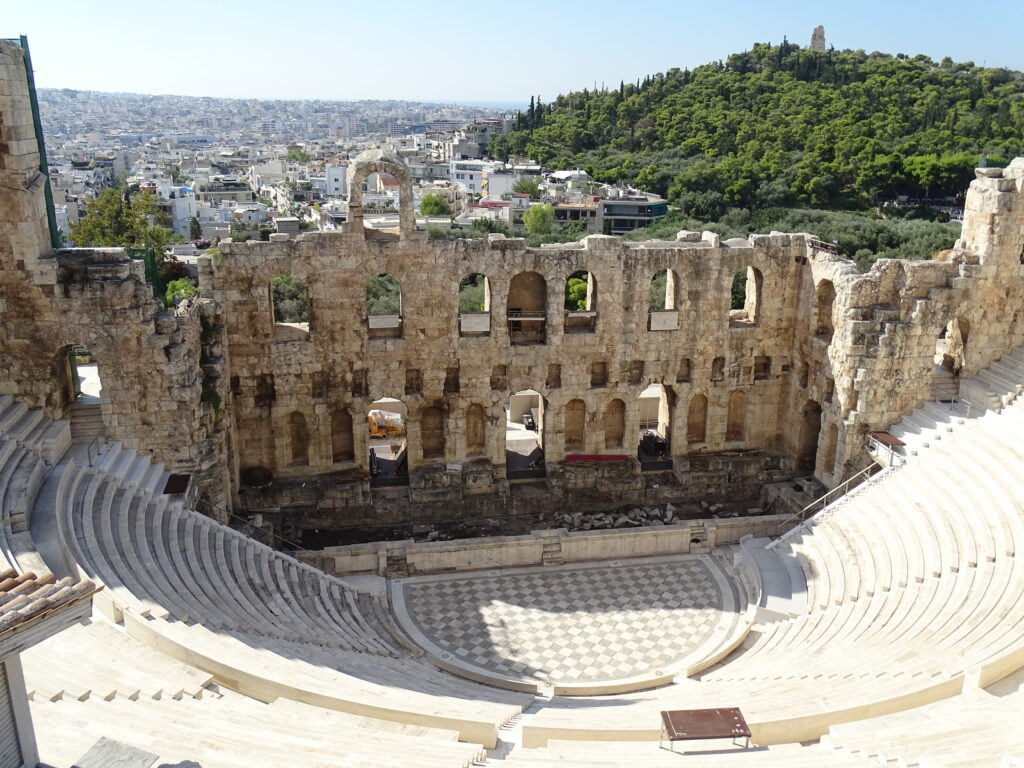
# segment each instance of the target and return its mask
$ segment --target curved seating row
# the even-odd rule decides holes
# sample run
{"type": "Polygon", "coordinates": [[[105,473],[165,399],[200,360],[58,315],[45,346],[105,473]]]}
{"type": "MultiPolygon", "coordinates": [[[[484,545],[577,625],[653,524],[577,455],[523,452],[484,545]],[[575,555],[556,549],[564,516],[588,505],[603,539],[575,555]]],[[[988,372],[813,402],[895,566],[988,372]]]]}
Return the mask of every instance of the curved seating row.
{"type": "Polygon", "coordinates": [[[91,469],[67,464],[57,494],[58,522],[63,540],[80,569],[106,586],[96,603],[113,621],[123,621],[129,634],[156,649],[206,671],[235,690],[269,702],[281,696],[313,703],[327,708],[399,722],[457,730],[464,739],[493,747],[500,727],[521,711],[531,698],[454,678],[414,658],[390,637],[383,637],[373,629],[384,624],[363,618],[356,593],[338,580],[153,492],[147,460],[113,446],[91,469]]]}
{"type": "Polygon", "coordinates": [[[756,627],[751,640],[720,664],[699,676],[653,693],[617,696],[612,707],[604,700],[555,698],[524,725],[524,743],[533,748],[552,739],[656,739],[659,710],[741,706],[759,744],[814,739],[837,723],[913,707],[960,694],[968,677],[985,685],[1024,665],[1024,628],[1019,621],[1019,606],[1024,604],[1024,451],[1013,438],[1024,424],[1024,405],[1015,401],[1001,409],[955,423],[903,466],[889,470],[785,537],[807,571],[808,609],[804,614],[756,627]]]}
{"type": "Polygon", "coordinates": [[[102,736],[159,755],[161,764],[201,765],[205,768],[234,768],[242,764],[254,768],[402,768],[413,765],[428,768],[466,768],[483,758],[481,746],[459,742],[453,731],[402,726],[285,700],[265,704],[228,691],[210,693],[200,698],[129,698],[118,695],[108,700],[92,697],[83,700],[33,701],[31,707],[41,758],[48,765],[71,765],[102,736]]]}

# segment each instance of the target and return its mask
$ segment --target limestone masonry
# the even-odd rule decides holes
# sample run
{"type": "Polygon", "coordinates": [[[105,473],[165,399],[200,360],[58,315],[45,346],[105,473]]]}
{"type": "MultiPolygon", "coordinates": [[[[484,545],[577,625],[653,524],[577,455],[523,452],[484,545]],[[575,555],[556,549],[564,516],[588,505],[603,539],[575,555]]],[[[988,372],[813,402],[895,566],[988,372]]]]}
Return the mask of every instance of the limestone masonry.
{"type": "Polygon", "coordinates": [[[119,249],[54,250],[49,246],[43,189],[21,50],[0,41],[0,390],[63,419],[71,412],[65,348],[82,344],[97,361],[103,382],[102,412],[106,435],[192,475],[204,508],[224,520],[229,511],[285,511],[300,528],[520,513],[532,508],[756,493],[761,484],[809,471],[831,486],[868,465],[866,433],[887,427],[930,395],[939,335],[945,335],[948,369],[969,376],[1023,341],[1024,158],[1003,169],[979,169],[968,194],[962,236],[953,249],[932,262],[880,261],[865,275],[809,234],[756,234],[723,242],[713,233],[680,232],[674,241],[629,242],[596,234],[573,244],[527,248],[523,240],[494,235],[487,240],[434,241],[415,230],[408,170],[399,158],[371,149],[349,167],[352,191],[372,172],[391,173],[403,187],[400,228],[387,232],[364,229],[357,191],[344,232],[274,237],[275,242],[221,243],[220,254],[200,261],[200,298],[166,311],[145,282],[143,266],[119,249]],[[406,414],[408,485],[373,482],[367,419],[383,397],[406,414]],[[510,478],[506,456],[507,415],[513,395],[531,390],[542,456],[525,480],[510,478]],[[309,324],[275,324],[270,285],[280,275],[300,278],[309,292],[309,324]],[[381,274],[397,279],[402,293],[398,315],[368,315],[367,283],[381,274]],[[459,315],[459,286],[469,274],[486,277],[484,311],[459,315]],[[564,310],[565,281],[577,272],[589,273],[587,310],[564,310]],[[646,467],[637,459],[637,435],[649,428],[665,440],[666,456],[646,467]],[[733,277],[747,273],[745,308],[730,310],[733,277]],[[665,270],[665,301],[650,308],[651,280],[665,270]],[[658,405],[652,415],[641,395],[654,384],[658,405]]]}

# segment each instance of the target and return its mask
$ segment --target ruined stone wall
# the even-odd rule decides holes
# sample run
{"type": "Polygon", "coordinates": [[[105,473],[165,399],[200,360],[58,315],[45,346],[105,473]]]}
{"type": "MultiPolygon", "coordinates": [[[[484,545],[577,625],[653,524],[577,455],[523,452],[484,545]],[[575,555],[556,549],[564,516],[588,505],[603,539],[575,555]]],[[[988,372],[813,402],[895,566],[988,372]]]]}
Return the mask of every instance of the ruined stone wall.
{"type": "MultiPolygon", "coordinates": [[[[197,475],[203,493],[223,515],[230,504],[248,511],[294,510],[301,527],[532,513],[569,506],[697,499],[703,495],[752,494],[760,484],[807,472],[832,485],[867,464],[865,432],[887,427],[929,396],[937,336],[954,321],[961,372],[968,376],[1024,341],[1021,251],[1024,244],[1024,158],[1003,169],[980,169],[968,195],[963,235],[951,251],[930,262],[880,261],[865,275],[808,235],[775,233],[721,242],[715,234],[680,232],[676,240],[633,243],[596,234],[574,244],[527,248],[523,240],[494,235],[487,240],[432,241],[413,229],[407,209],[398,232],[366,231],[357,219],[338,233],[309,233],[296,240],[222,244],[219,255],[200,261],[201,299],[168,313],[144,283],[142,266],[117,249],[51,251],[21,49],[3,41],[0,48],[0,389],[64,417],[69,407],[63,348],[82,343],[97,357],[104,386],[103,414],[108,436],[197,475]],[[370,487],[366,419],[373,402],[386,396],[401,400],[408,415],[409,488],[370,487]],[[509,481],[505,460],[506,408],[514,392],[539,392],[545,475],[531,486],[509,481]],[[635,450],[645,412],[638,395],[653,383],[662,386],[671,466],[642,473],[635,450]],[[306,281],[311,316],[308,327],[274,323],[270,285],[283,274],[306,281]],[[402,286],[400,325],[368,316],[367,282],[384,273],[402,286]],[[472,272],[487,276],[488,311],[459,319],[458,284],[472,272]],[[586,312],[564,312],[565,280],[578,271],[587,271],[593,291],[586,312]],[[660,270],[668,270],[666,309],[648,311],[650,281],[660,270]],[[733,276],[747,270],[749,291],[744,310],[730,310],[733,276]],[[606,463],[574,460],[594,455],[617,458],[606,463]]],[[[403,161],[376,150],[349,168],[355,180],[376,169],[407,179],[403,161]]]]}
{"type": "MultiPolygon", "coordinates": [[[[172,468],[196,473],[201,495],[223,513],[232,495],[225,459],[224,439],[217,433],[219,416],[209,402],[204,403],[203,336],[201,312],[214,316],[215,310],[193,301],[172,312],[164,309],[144,280],[144,262],[131,260],[122,249],[71,249],[54,251],[49,244],[42,177],[21,47],[0,40],[0,267],[0,393],[13,394],[31,406],[43,406],[51,418],[68,418],[71,402],[65,347],[75,344],[87,347],[97,363],[103,387],[101,403],[106,436],[152,456],[172,468]]],[[[206,375],[207,393],[217,389],[216,379],[206,375]]],[[[213,342],[213,326],[206,341],[213,342]]]]}

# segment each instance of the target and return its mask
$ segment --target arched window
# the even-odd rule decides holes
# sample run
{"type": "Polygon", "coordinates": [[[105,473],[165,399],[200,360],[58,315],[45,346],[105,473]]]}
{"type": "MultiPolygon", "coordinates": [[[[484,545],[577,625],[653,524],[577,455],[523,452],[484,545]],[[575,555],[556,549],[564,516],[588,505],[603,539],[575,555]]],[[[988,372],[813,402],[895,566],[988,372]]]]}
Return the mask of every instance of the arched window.
{"type": "Polygon", "coordinates": [[[400,337],[402,328],[402,297],[399,283],[392,275],[382,274],[370,279],[367,284],[366,294],[368,323],[371,338],[400,337]]]}
{"type": "Polygon", "coordinates": [[[705,395],[698,393],[691,398],[687,415],[687,441],[691,443],[701,443],[706,441],[706,429],[707,411],[708,403],[705,395]]]}
{"type": "Polygon", "coordinates": [[[547,304],[546,281],[538,272],[524,272],[515,275],[510,283],[507,305],[509,337],[513,344],[533,344],[546,342],[546,308],[547,304]]]}
{"type": "Polygon", "coordinates": [[[815,315],[815,322],[814,335],[827,341],[831,341],[834,333],[833,312],[833,306],[836,295],[833,283],[829,279],[819,281],[816,292],[815,315]]]}
{"type": "Polygon", "coordinates": [[[465,336],[487,335],[490,331],[490,288],[488,279],[482,273],[470,273],[461,280],[459,285],[458,306],[460,326],[460,335],[465,336]]]}
{"type": "Polygon", "coordinates": [[[309,439],[307,425],[305,417],[301,412],[295,411],[289,415],[289,429],[291,460],[291,465],[309,465],[308,443],[309,439]]]}
{"type": "Polygon", "coordinates": [[[587,333],[595,331],[596,321],[596,283],[592,272],[581,270],[573,273],[569,276],[565,284],[564,307],[565,312],[564,333],[587,333]]]}
{"type": "Polygon", "coordinates": [[[484,410],[481,405],[474,403],[467,408],[466,415],[466,455],[479,455],[486,452],[486,419],[484,410]]]}
{"type": "Polygon", "coordinates": [[[442,410],[436,406],[431,406],[424,409],[421,418],[421,441],[424,458],[443,458],[445,451],[444,427],[442,410]]]}
{"type": "Polygon", "coordinates": [[[732,393],[729,400],[727,418],[726,441],[741,441],[745,439],[746,408],[746,396],[744,392],[739,390],[732,393]]]}
{"type": "Polygon", "coordinates": [[[648,330],[654,331],[665,330],[674,330],[678,329],[677,294],[677,279],[673,270],[664,269],[654,274],[650,282],[648,294],[648,330]]]}
{"type": "Polygon", "coordinates": [[[584,402],[579,399],[572,399],[565,406],[565,420],[564,435],[566,451],[574,451],[583,450],[585,443],[584,437],[586,410],[584,402]]]}
{"type": "Polygon", "coordinates": [[[304,281],[289,275],[273,277],[270,288],[275,340],[280,341],[294,340],[307,337],[310,329],[310,313],[308,289],[304,281]]]}
{"type": "Polygon", "coordinates": [[[763,276],[759,269],[749,267],[736,273],[731,286],[730,321],[730,327],[751,327],[761,324],[761,301],[763,290],[763,276]]]}
{"type": "Polygon", "coordinates": [[[332,413],[331,424],[332,459],[334,463],[349,461],[354,459],[353,421],[349,411],[342,409],[337,409],[332,413]]]}
{"type": "Polygon", "coordinates": [[[606,448],[622,448],[625,430],[625,403],[620,399],[614,399],[608,403],[605,409],[602,421],[606,448]]]}

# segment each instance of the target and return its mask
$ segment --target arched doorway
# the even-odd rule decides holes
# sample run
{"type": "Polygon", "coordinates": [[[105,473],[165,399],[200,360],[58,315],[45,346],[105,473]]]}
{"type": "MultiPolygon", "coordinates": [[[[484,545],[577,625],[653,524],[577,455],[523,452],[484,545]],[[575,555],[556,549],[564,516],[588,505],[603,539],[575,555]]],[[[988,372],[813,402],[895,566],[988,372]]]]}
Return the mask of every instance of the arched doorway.
{"type": "Polygon", "coordinates": [[[663,384],[654,383],[639,394],[639,406],[640,426],[638,435],[637,454],[642,470],[663,469],[671,468],[670,436],[671,432],[671,409],[670,396],[663,384]]]}
{"type": "Polygon", "coordinates": [[[687,443],[702,443],[706,441],[706,426],[708,403],[706,396],[699,392],[691,398],[688,408],[687,417],[687,443]]]}
{"type": "Polygon", "coordinates": [[[372,486],[407,485],[409,480],[407,449],[407,422],[408,414],[405,405],[397,399],[384,397],[373,402],[367,414],[368,443],[369,447],[369,464],[372,486]]]}
{"type": "Polygon", "coordinates": [[[802,473],[812,473],[815,468],[821,423],[821,416],[822,410],[820,404],[813,400],[809,400],[802,409],[797,454],[798,471],[802,473]]]}
{"type": "Polygon", "coordinates": [[[538,392],[529,388],[511,395],[506,408],[505,452],[507,479],[520,479],[545,477],[544,448],[544,431],[545,411],[544,400],[538,392]]]}
{"type": "Polygon", "coordinates": [[[65,394],[69,407],[72,440],[78,442],[87,442],[105,434],[102,412],[103,391],[99,363],[85,346],[78,345],[69,345],[61,350],[56,366],[65,384],[65,394]]]}

